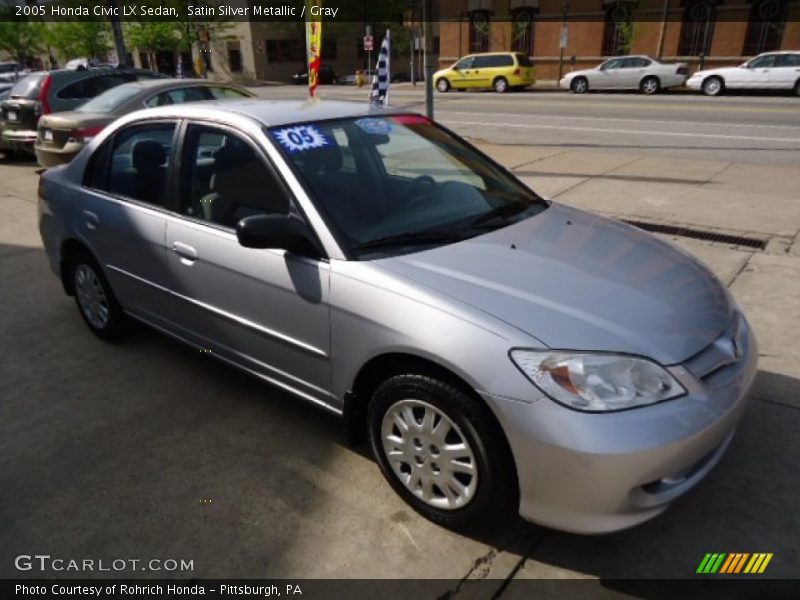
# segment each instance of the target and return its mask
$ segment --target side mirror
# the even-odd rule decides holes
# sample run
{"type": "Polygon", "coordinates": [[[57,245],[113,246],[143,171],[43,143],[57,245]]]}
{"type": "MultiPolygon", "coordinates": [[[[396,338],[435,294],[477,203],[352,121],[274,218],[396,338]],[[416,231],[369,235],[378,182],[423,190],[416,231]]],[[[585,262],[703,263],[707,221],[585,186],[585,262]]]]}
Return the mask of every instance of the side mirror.
{"type": "Polygon", "coordinates": [[[312,258],[318,258],[323,255],[313,234],[307,225],[299,218],[284,214],[264,214],[246,217],[240,220],[236,227],[237,238],[241,246],[249,248],[267,249],[282,249],[295,254],[312,258]]]}

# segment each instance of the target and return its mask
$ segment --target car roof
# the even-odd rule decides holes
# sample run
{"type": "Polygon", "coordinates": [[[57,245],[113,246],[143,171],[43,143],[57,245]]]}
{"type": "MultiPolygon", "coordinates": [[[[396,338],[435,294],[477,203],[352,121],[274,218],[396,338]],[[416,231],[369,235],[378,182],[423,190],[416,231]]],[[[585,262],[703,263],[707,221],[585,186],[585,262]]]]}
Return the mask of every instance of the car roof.
{"type": "Polygon", "coordinates": [[[135,113],[140,118],[152,118],[156,117],[173,118],[194,118],[228,114],[246,116],[267,126],[276,126],[313,121],[407,113],[409,111],[394,109],[385,109],[362,102],[356,102],[325,100],[310,101],[249,99],[243,100],[210,101],[194,104],[178,104],[149,109],[135,113]]]}

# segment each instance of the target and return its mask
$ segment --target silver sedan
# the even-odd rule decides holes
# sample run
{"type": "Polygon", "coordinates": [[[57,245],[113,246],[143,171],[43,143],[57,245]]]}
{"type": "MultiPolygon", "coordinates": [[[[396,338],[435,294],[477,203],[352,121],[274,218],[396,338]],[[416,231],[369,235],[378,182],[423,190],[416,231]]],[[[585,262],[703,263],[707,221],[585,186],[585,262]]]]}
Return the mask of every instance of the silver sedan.
{"type": "Polygon", "coordinates": [[[465,527],[518,512],[527,520],[573,532],[594,533],[623,529],[658,515],[712,470],[731,442],[756,371],[757,344],[745,317],[724,286],[696,259],[632,226],[543,199],[467,142],[422,116],[343,102],[301,103],[254,101],[167,106],[125,116],[98,135],[69,165],[44,172],[39,190],[40,229],[50,264],[90,330],[104,340],[122,339],[137,320],[341,417],[355,440],[366,435],[385,479],[413,508],[437,523],[465,527]]]}
{"type": "Polygon", "coordinates": [[[689,76],[689,72],[687,63],[666,64],[646,55],[616,57],[603,62],[595,68],[570,72],[562,78],[559,84],[561,88],[569,89],[574,93],[580,94],[592,90],[637,89],[643,93],[650,95],[671,87],[678,87],[684,85],[689,76]]]}

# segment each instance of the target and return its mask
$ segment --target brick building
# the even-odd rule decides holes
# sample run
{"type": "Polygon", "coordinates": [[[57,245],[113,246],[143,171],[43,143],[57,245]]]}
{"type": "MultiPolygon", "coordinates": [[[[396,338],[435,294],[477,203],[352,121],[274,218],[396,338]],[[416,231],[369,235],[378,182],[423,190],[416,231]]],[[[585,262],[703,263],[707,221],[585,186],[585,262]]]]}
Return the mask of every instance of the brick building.
{"type": "Polygon", "coordinates": [[[460,56],[471,52],[515,50],[528,53],[533,60],[540,80],[557,79],[561,52],[560,43],[565,22],[567,31],[563,71],[591,67],[610,56],[629,53],[650,55],[668,61],[688,62],[693,70],[703,62],[707,67],[739,64],[749,57],[764,51],[784,49],[800,49],[800,0],[440,0],[440,66],[449,66],[460,56]]]}

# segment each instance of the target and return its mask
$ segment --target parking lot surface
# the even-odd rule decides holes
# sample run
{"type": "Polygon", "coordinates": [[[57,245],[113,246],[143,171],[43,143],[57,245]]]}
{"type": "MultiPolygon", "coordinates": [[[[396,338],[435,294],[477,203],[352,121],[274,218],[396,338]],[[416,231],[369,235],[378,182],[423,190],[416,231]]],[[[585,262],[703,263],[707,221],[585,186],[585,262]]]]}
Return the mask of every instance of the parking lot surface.
{"type": "Polygon", "coordinates": [[[772,165],[730,158],[747,157],[746,139],[730,154],[702,161],[625,148],[613,150],[548,144],[499,142],[495,127],[477,143],[545,196],[621,218],[682,226],[762,240],[763,250],[677,236],[671,239],[706,262],[727,284],[753,324],[762,353],[753,400],[730,449],[709,477],[665,514],[642,526],[613,535],[593,537],[565,534],[521,522],[509,530],[466,536],[440,528],[414,514],[385,484],[366,447],[348,447],[334,417],[143,327],[122,344],[108,346],[91,335],[47,266],[36,225],[36,165],[33,161],[0,159],[0,341],[3,347],[0,369],[0,577],[43,576],[14,569],[15,555],[41,553],[68,558],[165,558],[193,560],[193,572],[122,572],[115,575],[154,577],[312,577],[447,578],[456,597],[470,597],[469,581],[496,578],[497,590],[513,593],[513,580],[533,577],[626,578],[692,577],[705,552],[772,552],[775,556],[763,577],[798,577],[800,449],[796,441],[800,417],[800,150],[776,150],[788,159],[772,165]]]}

